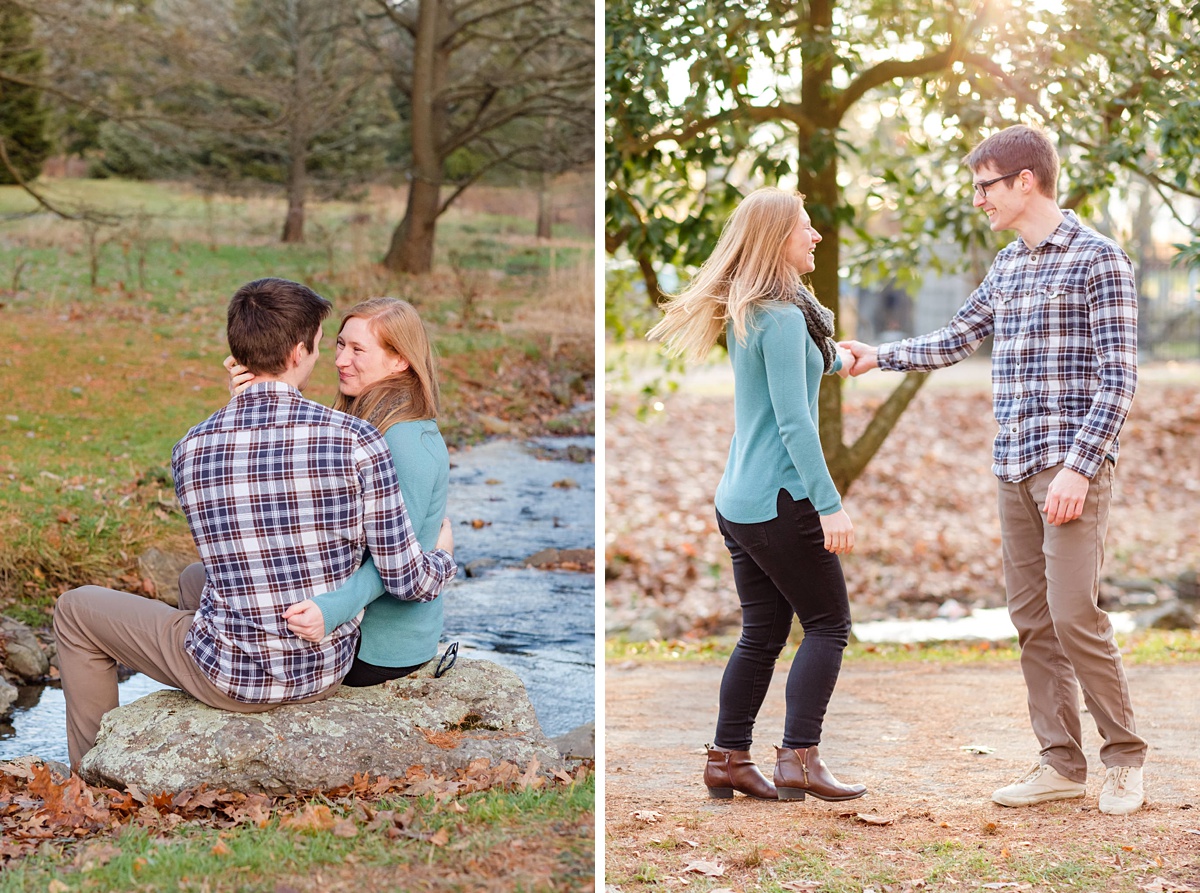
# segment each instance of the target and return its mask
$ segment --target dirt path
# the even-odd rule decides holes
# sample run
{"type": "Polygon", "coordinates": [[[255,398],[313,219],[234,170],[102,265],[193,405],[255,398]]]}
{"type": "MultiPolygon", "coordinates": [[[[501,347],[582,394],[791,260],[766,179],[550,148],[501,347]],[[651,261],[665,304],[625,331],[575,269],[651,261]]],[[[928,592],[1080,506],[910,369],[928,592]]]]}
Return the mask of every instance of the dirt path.
{"type": "MultiPolygon", "coordinates": [[[[861,866],[858,871],[910,868],[911,885],[892,889],[941,889],[946,879],[928,875],[930,858],[919,853],[938,841],[979,849],[988,859],[973,890],[1024,855],[1066,853],[1093,842],[1103,884],[1075,889],[1130,890],[1200,890],[1200,791],[1200,665],[1129,667],[1129,677],[1140,729],[1152,746],[1147,771],[1148,805],[1136,815],[1119,819],[1101,815],[1095,807],[1103,770],[1096,756],[1100,739],[1085,715],[1085,742],[1091,764],[1087,799],[1008,810],[990,803],[990,791],[1014,778],[1037,759],[1036,742],[1029,727],[1022,677],[1017,662],[956,666],[916,662],[889,664],[858,661],[845,666],[826,720],[822,754],[841,780],[866,783],[869,795],[852,803],[766,803],[739,797],[732,801],[708,800],[702,781],[704,743],[711,740],[722,664],[628,662],[611,664],[606,670],[606,870],[610,883],[624,890],[657,888],[663,877],[680,876],[687,859],[723,858],[726,871],[717,887],[754,890],[774,861],[790,866],[811,843],[825,862],[840,855],[861,866]],[[889,826],[869,826],[855,815],[870,812],[893,821],[889,826]],[[963,748],[981,744],[995,751],[981,756],[963,748]],[[1140,875],[1129,864],[1145,850],[1140,875]]],[[[780,665],[760,717],[754,755],[769,777],[782,726],[785,666],[780,665]]]]}

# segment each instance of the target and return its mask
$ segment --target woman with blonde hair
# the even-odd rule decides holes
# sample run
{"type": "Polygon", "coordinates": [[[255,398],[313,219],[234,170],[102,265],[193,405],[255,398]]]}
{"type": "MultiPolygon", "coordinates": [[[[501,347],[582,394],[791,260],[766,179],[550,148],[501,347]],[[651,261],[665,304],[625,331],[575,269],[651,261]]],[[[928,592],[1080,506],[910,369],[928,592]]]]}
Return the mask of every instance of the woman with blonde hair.
{"type": "Polygon", "coordinates": [[[743,630],[722,678],[714,745],[708,748],[704,780],[711,798],[730,798],[735,790],[760,799],[804,799],[807,793],[824,800],[849,800],[864,795],[865,786],[842,784],[829,772],[818,752],[824,717],[837,680],[850,629],[848,597],[838,555],[851,551],[855,534],[825,462],[818,433],[817,405],[821,374],[847,374],[850,357],[835,345],[833,314],[816,300],[801,278],[814,269],[814,251],[822,237],[814,230],[799,193],[764,187],[746,196],[726,223],[715,250],[686,289],[666,303],[665,316],[648,335],[664,342],[667,352],[701,361],[724,332],[735,381],[735,429],[725,470],[715,495],[718,527],[731,554],[735,583],[743,615],[743,630]],[[805,631],[787,680],[783,747],[777,748],[773,784],[762,775],[750,756],[753,727],[795,615],[805,631]]]}
{"type": "MultiPolygon", "coordinates": [[[[336,340],[335,359],[340,387],[333,408],[367,420],[382,432],[393,456],[405,506],[422,549],[430,549],[449,529],[444,517],[448,496],[449,455],[437,424],[439,393],[432,344],[416,309],[407,301],[379,296],[354,305],[343,317],[336,340]]],[[[357,687],[373,685],[411,673],[435,657],[443,628],[443,598],[421,603],[386,597],[380,575],[368,554],[361,566],[341,588],[292,605],[283,615],[293,633],[314,643],[362,611],[361,636],[355,660],[343,684],[357,687]]],[[[241,387],[252,381],[243,368],[226,361],[233,387],[241,387]]]]}

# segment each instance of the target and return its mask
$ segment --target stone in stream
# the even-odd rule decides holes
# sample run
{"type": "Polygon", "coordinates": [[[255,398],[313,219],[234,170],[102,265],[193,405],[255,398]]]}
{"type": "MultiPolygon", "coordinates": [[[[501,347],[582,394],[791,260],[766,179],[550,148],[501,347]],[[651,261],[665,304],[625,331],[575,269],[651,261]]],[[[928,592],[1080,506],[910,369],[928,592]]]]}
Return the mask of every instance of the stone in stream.
{"type": "Polygon", "coordinates": [[[341,688],[328,699],[305,705],[284,705],[261,714],[238,714],[211,709],[178,690],[157,691],[105,715],[96,745],[84,758],[79,773],[90,783],[123,788],[132,783],[145,792],[177,792],[206,784],[211,788],[274,794],[327,789],[352,784],[355,773],[403,778],[410,767],[421,766],[430,775],[449,778],[478,758],[487,758],[493,767],[506,760],[525,768],[535,757],[543,770],[562,769],[564,761],[542,731],[521,680],[513,672],[487,661],[461,658],[442,678],[433,678],[434,662],[405,678],[366,688],[341,688]]]}
{"type": "Polygon", "coordinates": [[[18,689],[0,675],[0,719],[6,718],[11,711],[12,706],[18,698],[18,689]]]}
{"type": "Polygon", "coordinates": [[[37,638],[29,626],[11,617],[0,615],[0,668],[9,678],[19,682],[31,682],[39,679],[49,672],[50,662],[37,638]]]}

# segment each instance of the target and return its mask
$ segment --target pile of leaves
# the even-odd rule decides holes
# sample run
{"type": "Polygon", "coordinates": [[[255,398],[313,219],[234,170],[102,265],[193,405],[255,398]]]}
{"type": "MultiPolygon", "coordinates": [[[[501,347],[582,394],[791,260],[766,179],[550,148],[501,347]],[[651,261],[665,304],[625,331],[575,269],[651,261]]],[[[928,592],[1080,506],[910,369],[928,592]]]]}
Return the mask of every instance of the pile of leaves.
{"type": "Polygon", "coordinates": [[[137,826],[163,838],[187,822],[221,830],[246,825],[263,827],[276,818],[282,828],[300,832],[327,832],[350,839],[361,833],[380,832],[390,839],[409,838],[445,847],[451,836],[445,825],[434,831],[422,830],[422,817],[412,805],[403,810],[380,807],[380,800],[431,796],[434,810],[467,811],[456,799],[460,795],[493,789],[520,790],[581,781],[592,771],[590,762],[582,763],[573,774],[560,769],[549,776],[540,771],[536,758],[524,769],[507,760],[494,767],[487,758],[477,759],[451,779],[430,775],[417,765],[402,778],[356,774],[352,784],[329,791],[276,797],[201,787],[176,794],[147,794],[131,784],[124,791],[88,785],[76,774],[64,779],[39,762],[0,764],[0,867],[47,845],[64,849],[88,842],[76,855],[78,865],[103,863],[120,853],[110,840],[127,828],[137,826]]]}
{"type": "MultiPolygon", "coordinates": [[[[931,382],[909,407],[871,463],[843,497],[856,531],[856,549],[842,559],[855,618],[930,617],[950,598],[969,607],[998,607],[1005,604],[995,480],[991,472],[991,444],[995,431],[990,392],[979,387],[940,387],[931,382]]],[[[663,409],[639,419],[636,397],[610,400],[606,422],[605,563],[609,631],[620,631],[648,618],[666,639],[735,629],[740,620],[728,554],[716,526],[712,499],[724,467],[733,427],[733,399],[680,392],[663,401],[663,409]]],[[[1169,584],[1185,571],[1200,569],[1200,541],[1193,535],[1200,492],[1200,391],[1195,386],[1143,381],[1121,437],[1121,455],[1107,541],[1105,579],[1169,595],[1169,584]]],[[[847,441],[853,441],[883,397],[850,392],[844,408],[847,441]]]]}

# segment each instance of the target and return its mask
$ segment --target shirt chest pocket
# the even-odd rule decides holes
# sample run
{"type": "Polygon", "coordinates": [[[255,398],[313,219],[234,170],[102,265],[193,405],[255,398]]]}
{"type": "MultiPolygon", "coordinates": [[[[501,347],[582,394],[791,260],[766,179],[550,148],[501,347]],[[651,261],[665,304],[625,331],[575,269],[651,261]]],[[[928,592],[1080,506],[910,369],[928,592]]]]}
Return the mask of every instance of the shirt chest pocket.
{"type": "Polygon", "coordinates": [[[1082,287],[1069,283],[1039,286],[1032,291],[1030,303],[1031,319],[1030,334],[1039,338],[1050,339],[1061,344],[1078,342],[1079,337],[1086,338],[1089,331],[1089,315],[1086,291],[1082,287]],[[1068,340],[1059,343],[1059,338],[1068,340]]]}

